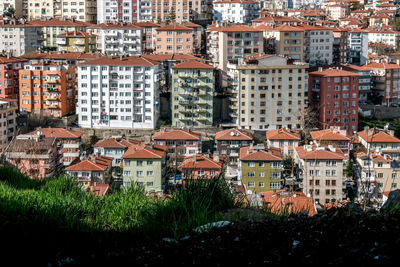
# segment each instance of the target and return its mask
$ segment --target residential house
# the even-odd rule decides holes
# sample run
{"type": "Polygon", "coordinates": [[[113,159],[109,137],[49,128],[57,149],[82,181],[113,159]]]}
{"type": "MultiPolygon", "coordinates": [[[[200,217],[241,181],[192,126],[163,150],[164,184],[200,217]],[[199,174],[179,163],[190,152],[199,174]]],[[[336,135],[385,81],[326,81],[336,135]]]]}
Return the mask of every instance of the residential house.
{"type": "Polygon", "coordinates": [[[233,128],[220,131],[215,134],[215,145],[219,155],[227,155],[228,159],[228,163],[229,167],[234,167],[238,165],[239,153],[241,148],[249,146],[253,141],[253,135],[249,132],[240,130],[233,128]]]}
{"type": "Polygon", "coordinates": [[[268,147],[270,147],[279,148],[282,152],[282,158],[286,155],[292,156],[296,147],[298,147],[300,142],[301,138],[299,131],[285,128],[281,128],[279,129],[278,129],[266,131],[266,138],[268,147]]]}
{"type": "Polygon", "coordinates": [[[333,28],[333,40],[332,63],[335,64],[343,64],[347,63],[347,59],[348,39],[348,33],[347,29],[341,28],[333,28]]]}
{"type": "Polygon", "coordinates": [[[128,187],[135,183],[144,186],[146,192],[151,192],[162,193],[163,189],[164,189],[167,151],[167,147],[155,144],[153,145],[140,144],[130,146],[123,156],[123,186],[128,187]]]}
{"type": "Polygon", "coordinates": [[[59,169],[59,161],[56,138],[52,137],[45,138],[41,135],[19,135],[13,139],[5,151],[5,156],[7,161],[14,166],[23,174],[32,179],[43,179],[53,177],[59,169]]]}
{"type": "Polygon", "coordinates": [[[65,172],[80,183],[98,183],[107,184],[111,183],[112,179],[111,170],[112,158],[103,156],[96,156],[90,155],[89,157],[75,164],[69,166],[65,168],[65,172]]]}
{"type": "Polygon", "coordinates": [[[94,154],[97,155],[105,156],[113,158],[112,166],[115,167],[122,167],[122,157],[129,147],[133,145],[137,145],[140,144],[140,141],[130,139],[118,138],[108,138],[100,140],[94,144],[94,154]]]}
{"type": "Polygon", "coordinates": [[[208,179],[219,176],[222,170],[223,164],[220,160],[218,156],[213,157],[215,158],[210,158],[207,156],[199,154],[194,155],[186,157],[181,164],[179,168],[182,172],[182,178],[184,181],[188,179],[201,179],[205,178],[208,179]]]}
{"type": "Polygon", "coordinates": [[[347,135],[347,131],[339,128],[333,127],[331,127],[331,128],[323,130],[310,132],[311,138],[312,138],[314,143],[318,145],[324,146],[328,146],[331,145],[335,147],[340,149],[346,157],[349,157],[350,147],[350,139],[347,135]]]}
{"type": "Polygon", "coordinates": [[[265,206],[269,212],[279,215],[297,214],[301,212],[306,212],[310,216],[316,215],[316,209],[311,197],[307,197],[304,193],[300,192],[292,192],[281,190],[274,190],[272,191],[263,192],[259,193],[263,196],[263,201],[265,206]]]}
{"type": "Polygon", "coordinates": [[[343,174],[345,156],[340,149],[332,146],[327,147],[315,145],[304,145],[306,146],[297,147],[294,154],[295,163],[298,165],[299,171],[298,177],[301,181],[300,185],[303,193],[312,198],[314,203],[322,205],[332,202],[340,202],[341,200],[346,198],[343,192],[343,185],[346,180],[343,174]]]}
{"type": "Polygon", "coordinates": [[[258,193],[276,189],[282,189],[282,157],[280,149],[272,148],[267,148],[264,150],[254,150],[251,145],[248,147],[242,147],[240,150],[239,166],[240,180],[245,187],[248,194],[254,193],[258,193]]]}
{"type": "Polygon", "coordinates": [[[374,128],[370,129],[367,127],[364,128],[364,130],[357,133],[359,141],[364,147],[371,151],[377,152],[389,155],[393,160],[398,160],[400,157],[400,139],[394,136],[394,130],[388,130],[388,127],[386,125],[385,129],[381,130],[374,128]]]}

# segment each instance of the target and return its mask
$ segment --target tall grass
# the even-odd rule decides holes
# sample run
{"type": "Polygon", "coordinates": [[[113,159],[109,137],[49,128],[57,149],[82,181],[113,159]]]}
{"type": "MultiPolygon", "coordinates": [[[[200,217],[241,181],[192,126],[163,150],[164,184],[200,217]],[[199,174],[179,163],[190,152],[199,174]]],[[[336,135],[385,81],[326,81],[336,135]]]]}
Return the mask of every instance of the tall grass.
{"type": "Polygon", "coordinates": [[[172,237],[179,238],[197,226],[221,219],[220,211],[234,207],[234,199],[227,185],[223,179],[219,178],[208,180],[196,180],[188,181],[185,187],[178,190],[170,199],[152,199],[148,197],[142,187],[134,186],[117,191],[107,196],[97,197],[84,192],[77,183],[67,176],[63,176],[42,181],[31,180],[13,169],[2,167],[0,171],[0,224],[5,223],[29,224],[34,223],[82,231],[108,231],[127,232],[156,237],[172,237]]]}

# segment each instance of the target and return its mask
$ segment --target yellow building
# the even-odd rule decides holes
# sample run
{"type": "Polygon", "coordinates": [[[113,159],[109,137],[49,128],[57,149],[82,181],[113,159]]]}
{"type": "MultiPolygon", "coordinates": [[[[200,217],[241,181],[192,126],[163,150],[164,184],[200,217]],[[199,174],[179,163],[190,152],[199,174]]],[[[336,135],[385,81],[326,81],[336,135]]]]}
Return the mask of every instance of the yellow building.
{"type": "Polygon", "coordinates": [[[75,52],[96,52],[96,35],[91,34],[86,32],[78,31],[72,31],[74,32],[69,32],[61,34],[57,36],[56,43],[58,47],[58,51],[75,52]]]}

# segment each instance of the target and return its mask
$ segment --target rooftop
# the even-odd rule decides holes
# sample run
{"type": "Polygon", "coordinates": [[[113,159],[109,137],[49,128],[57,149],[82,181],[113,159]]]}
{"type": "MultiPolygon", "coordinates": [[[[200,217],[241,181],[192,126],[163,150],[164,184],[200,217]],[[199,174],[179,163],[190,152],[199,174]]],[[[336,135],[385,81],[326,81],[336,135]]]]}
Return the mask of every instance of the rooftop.
{"type": "Polygon", "coordinates": [[[295,214],[301,211],[305,211],[310,216],[316,215],[316,210],[313,204],[312,198],[306,196],[301,192],[289,192],[281,190],[275,190],[273,191],[262,192],[260,193],[263,197],[263,201],[266,203],[267,207],[271,212],[279,215],[293,213],[295,214]]]}
{"type": "Polygon", "coordinates": [[[118,57],[113,57],[103,56],[103,57],[86,62],[85,62],[78,64],[82,66],[89,65],[101,65],[118,66],[122,65],[131,66],[152,66],[159,65],[159,62],[140,56],[118,57]]]}
{"type": "Polygon", "coordinates": [[[185,158],[180,166],[181,169],[216,169],[221,170],[222,168],[223,163],[220,161],[217,162],[210,158],[206,156],[200,155],[197,155],[193,156],[189,156],[185,158]],[[195,160],[194,156],[195,157],[197,158],[195,160]]]}
{"type": "Polygon", "coordinates": [[[233,128],[232,129],[228,129],[217,132],[215,136],[215,140],[222,141],[222,140],[227,141],[232,140],[232,141],[236,140],[241,141],[252,141],[253,139],[253,137],[251,133],[243,132],[237,129],[233,128]]]}
{"type": "Polygon", "coordinates": [[[335,129],[324,129],[326,130],[314,131],[310,133],[313,140],[324,141],[350,141],[350,138],[345,135],[344,135],[339,131],[335,129]]]}
{"type": "Polygon", "coordinates": [[[210,65],[203,63],[200,62],[195,60],[190,60],[177,64],[172,67],[172,69],[213,69],[214,67],[210,65]]]}
{"type": "Polygon", "coordinates": [[[162,159],[165,155],[167,148],[166,146],[162,146],[154,144],[155,145],[138,144],[137,145],[133,145],[129,147],[127,151],[123,154],[122,158],[127,159],[162,159]]]}
{"type": "Polygon", "coordinates": [[[156,132],[153,136],[153,140],[200,140],[201,136],[201,134],[196,132],[188,131],[180,129],[165,129],[167,130],[156,132]]]}
{"type": "Polygon", "coordinates": [[[280,149],[272,148],[270,148],[266,150],[258,150],[256,151],[252,148],[248,146],[249,147],[242,147],[240,150],[240,160],[243,161],[282,161],[282,155],[280,149]]]}
{"type": "Polygon", "coordinates": [[[64,169],[67,171],[105,171],[111,164],[114,158],[110,157],[100,156],[98,157],[92,157],[94,158],[89,157],[73,165],[69,166],[64,169]]]}
{"type": "Polygon", "coordinates": [[[360,76],[356,73],[355,73],[343,70],[337,68],[333,69],[334,68],[330,68],[319,71],[311,72],[310,75],[315,75],[329,77],[347,76],[360,76]]]}
{"type": "Polygon", "coordinates": [[[266,138],[269,140],[296,140],[300,141],[300,135],[298,131],[293,130],[284,128],[280,128],[280,129],[271,130],[266,132],[266,138]]]}
{"type": "Polygon", "coordinates": [[[346,158],[345,156],[340,149],[336,148],[329,148],[321,146],[309,145],[305,146],[298,147],[297,146],[296,151],[298,155],[301,159],[313,159],[311,160],[320,159],[333,159],[342,160],[346,158]]]}
{"type": "Polygon", "coordinates": [[[100,140],[94,144],[94,147],[113,148],[127,148],[135,144],[139,144],[140,142],[141,141],[133,140],[128,140],[121,138],[108,138],[106,139],[100,140]]]}
{"type": "Polygon", "coordinates": [[[45,137],[52,137],[66,139],[73,139],[80,138],[83,134],[82,132],[64,129],[65,128],[41,128],[27,134],[25,135],[35,135],[39,132],[45,137]]]}

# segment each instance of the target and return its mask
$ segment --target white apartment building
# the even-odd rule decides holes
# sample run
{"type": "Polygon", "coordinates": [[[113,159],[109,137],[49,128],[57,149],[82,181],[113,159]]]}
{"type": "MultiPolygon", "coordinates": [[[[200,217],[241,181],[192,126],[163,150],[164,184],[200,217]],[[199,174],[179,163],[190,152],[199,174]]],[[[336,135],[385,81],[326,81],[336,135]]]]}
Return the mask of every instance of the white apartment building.
{"type": "Polygon", "coordinates": [[[97,42],[96,44],[97,50],[104,54],[109,55],[120,55],[137,56],[142,53],[142,29],[134,24],[119,23],[121,24],[99,24],[88,27],[88,31],[96,35],[97,35],[97,42]]]}
{"type": "Polygon", "coordinates": [[[214,15],[213,20],[214,22],[221,21],[226,21],[234,23],[250,23],[251,21],[259,16],[258,11],[260,7],[258,2],[250,0],[218,0],[213,3],[214,11],[214,15]]]}
{"type": "Polygon", "coordinates": [[[15,18],[21,18],[23,15],[23,0],[0,0],[0,16],[2,16],[4,11],[11,7],[13,7],[15,12],[14,13],[15,18]]]}
{"type": "Polygon", "coordinates": [[[120,57],[104,57],[83,63],[78,66],[78,93],[77,114],[79,114],[78,123],[80,127],[87,128],[121,128],[144,129],[155,129],[159,114],[159,85],[162,73],[162,67],[158,62],[140,57],[120,57]]]}
{"type": "Polygon", "coordinates": [[[335,5],[330,5],[326,6],[326,11],[328,15],[329,18],[333,20],[340,20],[340,19],[345,17],[347,12],[347,8],[345,5],[341,4],[333,4],[335,5]]]}
{"type": "Polygon", "coordinates": [[[152,0],[97,0],[97,23],[113,23],[122,22],[133,23],[139,21],[148,20],[152,19],[152,0]]]}
{"type": "Polygon", "coordinates": [[[231,81],[230,91],[231,95],[230,102],[230,115],[234,124],[240,129],[263,130],[270,130],[282,128],[295,129],[301,129],[304,116],[304,110],[307,105],[308,100],[307,95],[308,87],[307,72],[308,64],[302,63],[291,64],[286,57],[272,55],[259,55],[246,59],[246,64],[230,65],[228,73],[231,81]]]}
{"type": "Polygon", "coordinates": [[[333,33],[333,29],[327,27],[306,25],[300,25],[304,30],[304,53],[305,61],[311,66],[315,66],[328,65],[332,64],[333,56],[333,44],[334,38],[333,33]]]}
{"type": "Polygon", "coordinates": [[[62,2],[59,0],[29,0],[28,3],[28,20],[32,20],[39,19],[43,17],[52,18],[61,17],[62,15],[62,2]]]}
{"type": "Polygon", "coordinates": [[[13,56],[17,57],[30,52],[35,51],[41,46],[38,40],[40,39],[40,34],[39,36],[40,28],[38,27],[34,27],[23,24],[4,24],[0,26],[0,51],[4,51],[11,54],[13,56]]]}
{"type": "Polygon", "coordinates": [[[381,30],[369,29],[368,32],[368,43],[382,43],[390,46],[397,50],[399,43],[400,32],[388,29],[381,30]]]}
{"type": "Polygon", "coordinates": [[[359,29],[352,29],[354,30],[349,30],[348,35],[348,53],[349,61],[347,61],[351,64],[358,65],[362,65],[366,64],[368,57],[368,31],[359,29]]]}

